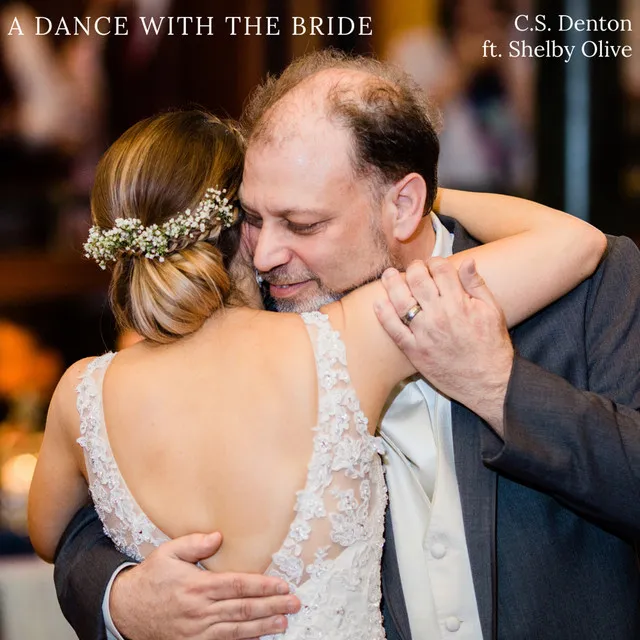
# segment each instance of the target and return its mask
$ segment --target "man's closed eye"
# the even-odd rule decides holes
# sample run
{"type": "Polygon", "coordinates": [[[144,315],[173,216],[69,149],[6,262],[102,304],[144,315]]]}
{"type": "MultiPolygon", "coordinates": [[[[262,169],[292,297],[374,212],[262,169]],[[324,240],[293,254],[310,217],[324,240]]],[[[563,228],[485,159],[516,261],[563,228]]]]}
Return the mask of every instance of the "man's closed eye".
{"type": "Polygon", "coordinates": [[[301,235],[310,235],[315,232],[319,231],[323,223],[321,222],[317,222],[306,224],[300,224],[287,221],[287,225],[288,229],[294,233],[301,235]]]}

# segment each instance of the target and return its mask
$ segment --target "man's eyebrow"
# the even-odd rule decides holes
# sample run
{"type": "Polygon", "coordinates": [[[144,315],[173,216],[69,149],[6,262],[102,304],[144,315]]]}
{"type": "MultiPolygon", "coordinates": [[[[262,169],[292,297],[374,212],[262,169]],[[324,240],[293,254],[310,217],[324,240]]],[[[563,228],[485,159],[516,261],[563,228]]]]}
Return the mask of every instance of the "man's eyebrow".
{"type": "MultiPolygon", "coordinates": [[[[272,216],[283,217],[287,217],[296,214],[302,214],[319,215],[324,216],[329,215],[329,212],[322,209],[304,208],[288,208],[270,212],[272,216]]],[[[260,216],[260,214],[244,201],[240,198],[240,203],[244,211],[249,214],[255,216],[260,216]]]]}
{"type": "Polygon", "coordinates": [[[241,208],[242,208],[244,212],[249,213],[255,215],[257,215],[257,213],[247,202],[243,200],[241,196],[240,196],[239,200],[241,208]]]}

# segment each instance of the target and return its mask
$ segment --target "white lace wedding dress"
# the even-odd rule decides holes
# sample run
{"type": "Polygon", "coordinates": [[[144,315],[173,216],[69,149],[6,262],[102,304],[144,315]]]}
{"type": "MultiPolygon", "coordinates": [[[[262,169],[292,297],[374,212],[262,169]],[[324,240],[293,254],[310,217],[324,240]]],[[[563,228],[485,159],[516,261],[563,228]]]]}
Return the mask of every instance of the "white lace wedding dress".
{"type": "MultiPolygon", "coordinates": [[[[313,449],[304,490],[299,491],[289,532],[280,549],[274,554],[266,574],[283,578],[302,602],[301,612],[290,616],[286,634],[267,637],[291,640],[379,640],[384,638],[380,604],[380,565],[383,541],[384,516],[387,496],[380,456],[382,449],[380,440],[369,435],[366,418],[361,411],[347,371],[345,349],[338,333],[332,330],[326,315],[315,312],[302,314],[313,344],[317,367],[319,410],[313,449]]],[[[84,450],[92,497],[107,534],[122,552],[140,561],[169,538],[153,524],[140,508],[124,482],[110,448],[104,421],[102,402],[102,383],[105,371],[115,354],[107,353],[89,364],[78,385],[77,405],[81,420],[79,443],[84,450]]]]}

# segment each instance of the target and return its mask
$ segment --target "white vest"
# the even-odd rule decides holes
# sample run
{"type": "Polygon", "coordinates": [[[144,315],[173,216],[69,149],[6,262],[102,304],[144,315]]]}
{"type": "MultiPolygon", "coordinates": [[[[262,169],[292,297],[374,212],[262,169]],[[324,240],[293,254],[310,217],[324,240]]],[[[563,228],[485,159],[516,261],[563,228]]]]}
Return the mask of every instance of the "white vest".
{"type": "MultiPolygon", "coordinates": [[[[385,465],[396,548],[403,591],[413,640],[433,640],[443,638],[466,640],[483,640],[465,535],[460,498],[455,469],[450,401],[438,393],[422,378],[416,377],[399,386],[396,396],[381,420],[380,430],[387,446],[385,465]]],[[[433,255],[446,257],[452,254],[453,236],[432,213],[436,239],[433,255]]]]}

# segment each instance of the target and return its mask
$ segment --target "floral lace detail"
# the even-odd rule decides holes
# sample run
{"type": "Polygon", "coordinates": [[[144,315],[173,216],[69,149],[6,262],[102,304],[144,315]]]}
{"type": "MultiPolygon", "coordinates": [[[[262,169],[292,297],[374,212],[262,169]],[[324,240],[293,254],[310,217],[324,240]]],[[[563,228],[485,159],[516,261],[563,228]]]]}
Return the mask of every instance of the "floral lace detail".
{"type": "Polygon", "coordinates": [[[77,441],[83,449],[89,480],[89,487],[96,510],[104,526],[105,534],[111,538],[118,550],[139,562],[154,548],[170,539],[151,522],[136,502],[126,485],[115,460],[110,446],[104,422],[102,395],[102,382],[107,368],[115,354],[107,353],[91,361],[82,375],[77,389],[77,407],[80,417],[80,430],[81,436],[77,441]]]}
{"type": "MultiPolygon", "coordinates": [[[[371,436],[347,371],[346,350],[338,332],[332,330],[327,315],[314,312],[302,314],[315,351],[318,382],[318,418],[305,488],[296,495],[295,516],[286,538],[266,573],[285,579],[303,603],[300,612],[290,615],[287,632],[276,636],[263,636],[263,640],[385,640],[380,605],[381,600],[380,571],[387,494],[380,455],[383,451],[381,439],[371,436]]],[[[78,386],[78,409],[81,419],[81,437],[77,440],[84,449],[92,496],[106,533],[121,551],[140,561],[169,538],[148,519],[129,491],[114,460],[106,432],[102,401],[102,379],[114,353],[107,353],[89,364],[78,386]]]]}
{"type": "MultiPolygon", "coordinates": [[[[338,332],[333,331],[325,314],[315,312],[302,314],[315,348],[319,393],[319,415],[305,489],[298,492],[295,508],[296,515],[281,549],[274,555],[267,574],[284,578],[301,599],[303,609],[290,617],[285,638],[293,640],[313,640],[324,638],[335,640],[377,640],[385,638],[380,609],[380,566],[383,541],[384,517],[387,497],[380,456],[383,451],[381,440],[368,434],[368,422],[361,410],[347,371],[346,350],[338,332]]],[[[283,636],[267,636],[275,640],[283,636]]]]}

